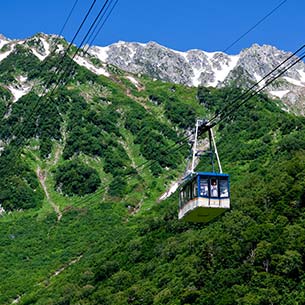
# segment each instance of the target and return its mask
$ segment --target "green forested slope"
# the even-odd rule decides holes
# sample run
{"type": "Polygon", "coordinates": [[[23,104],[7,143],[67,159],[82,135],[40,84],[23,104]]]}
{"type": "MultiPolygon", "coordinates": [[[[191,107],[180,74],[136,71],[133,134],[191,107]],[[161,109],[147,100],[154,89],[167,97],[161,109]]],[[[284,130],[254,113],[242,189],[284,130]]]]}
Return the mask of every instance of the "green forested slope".
{"type": "MultiPolygon", "coordinates": [[[[194,124],[196,117],[205,117],[218,111],[241,92],[233,88],[218,89],[190,88],[139,78],[141,86],[137,87],[126,78],[124,73],[110,66],[111,78],[100,77],[76,65],[74,74],[65,88],[61,88],[49,99],[37,97],[47,79],[50,57],[41,63],[30,64],[21,56],[17,67],[7,72],[1,86],[1,139],[7,144],[0,158],[0,203],[7,212],[0,217],[0,304],[9,304],[15,300],[21,304],[300,304],[304,302],[305,180],[305,120],[281,110],[279,104],[262,95],[253,98],[228,120],[217,126],[216,134],[224,171],[231,174],[232,209],[209,224],[192,224],[177,220],[177,193],[161,203],[158,199],[168,186],[183,173],[189,146],[174,146],[194,124]],[[5,85],[20,70],[40,83],[32,91],[14,103],[5,85]]],[[[204,170],[208,165],[204,157],[198,170],[204,170]]],[[[0,63],[0,72],[6,69],[1,65],[12,59],[0,63]]]]}

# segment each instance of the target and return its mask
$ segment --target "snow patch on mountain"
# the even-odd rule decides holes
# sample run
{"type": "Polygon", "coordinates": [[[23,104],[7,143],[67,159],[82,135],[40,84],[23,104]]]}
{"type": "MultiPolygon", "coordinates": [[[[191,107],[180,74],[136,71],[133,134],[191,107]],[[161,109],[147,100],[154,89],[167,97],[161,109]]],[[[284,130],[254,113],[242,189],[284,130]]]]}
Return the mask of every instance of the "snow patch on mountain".
{"type": "Polygon", "coordinates": [[[134,77],[130,76],[125,77],[132,82],[135,86],[139,87],[140,85],[138,81],[134,78],[134,77]]]}
{"type": "Polygon", "coordinates": [[[0,50],[6,43],[7,45],[7,41],[1,40],[0,38],[0,50]]]}
{"type": "Polygon", "coordinates": [[[203,73],[202,69],[197,69],[195,68],[193,69],[194,75],[191,80],[193,85],[197,87],[198,85],[199,87],[201,83],[200,78],[201,74],[203,73]]]}
{"type": "Polygon", "coordinates": [[[266,83],[266,79],[263,78],[265,77],[263,77],[256,72],[254,74],[255,81],[258,85],[259,88],[265,87],[264,86],[266,83]]]}
{"type": "Polygon", "coordinates": [[[0,35],[0,49],[5,45],[11,41],[11,40],[7,38],[1,34],[0,35]]]}
{"type": "Polygon", "coordinates": [[[256,72],[254,73],[254,77],[256,81],[256,82],[260,82],[262,79],[262,77],[256,72]]]}
{"type": "Polygon", "coordinates": [[[50,55],[51,51],[50,40],[51,42],[53,38],[52,35],[48,36],[44,34],[40,33],[36,35],[35,35],[29,39],[23,41],[23,44],[26,45],[39,60],[42,61],[47,57],[50,55]]]}
{"type": "Polygon", "coordinates": [[[51,52],[50,47],[50,45],[45,38],[41,38],[41,43],[42,41],[45,51],[45,55],[46,53],[45,57],[49,56],[51,52]]]}
{"type": "Polygon", "coordinates": [[[225,62],[221,63],[219,68],[213,69],[215,79],[214,81],[209,83],[209,87],[210,86],[216,87],[218,84],[223,82],[231,71],[234,69],[238,62],[239,58],[238,54],[234,56],[228,56],[228,62],[225,62]]]}
{"type": "Polygon", "coordinates": [[[11,53],[13,49],[13,48],[8,44],[12,41],[8,39],[7,38],[0,34],[0,50],[5,46],[7,46],[3,52],[0,52],[0,62],[4,59],[11,53]]]}
{"type": "Polygon", "coordinates": [[[11,92],[13,94],[14,98],[13,102],[14,102],[18,101],[21,97],[27,94],[31,90],[31,86],[9,86],[8,88],[11,92]]]}
{"type": "Polygon", "coordinates": [[[102,62],[106,62],[108,57],[108,55],[107,53],[109,49],[109,47],[100,47],[97,46],[90,48],[89,53],[94,56],[95,56],[101,60],[102,62]]]}
{"type": "Polygon", "coordinates": [[[290,77],[284,76],[286,77],[283,77],[286,81],[296,86],[303,87],[301,86],[305,86],[304,82],[300,81],[301,80],[294,79],[290,77]]]}
{"type": "Polygon", "coordinates": [[[25,83],[27,81],[27,77],[25,76],[20,75],[19,78],[19,79],[21,83],[25,83]]]}
{"type": "Polygon", "coordinates": [[[91,71],[96,74],[99,75],[103,75],[107,77],[111,76],[110,75],[105,69],[106,68],[101,67],[97,67],[91,63],[86,59],[80,56],[76,56],[74,59],[75,62],[91,71]]]}
{"type": "Polygon", "coordinates": [[[42,61],[47,57],[43,55],[42,55],[35,50],[36,49],[31,49],[32,53],[37,57],[38,57],[39,60],[42,61]]]}
{"type": "Polygon", "coordinates": [[[270,94],[281,99],[287,94],[291,91],[289,90],[273,90],[275,91],[270,91],[270,94]]]}
{"type": "Polygon", "coordinates": [[[14,97],[13,102],[17,102],[20,98],[28,93],[29,93],[32,88],[32,86],[31,84],[27,82],[27,77],[21,75],[21,76],[18,77],[18,84],[8,86],[8,88],[11,92],[14,97]]]}
{"type": "Polygon", "coordinates": [[[191,85],[196,86],[203,85],[215,87],[222,83],[226,78],[230,72],[230,71],[234,69],[237,64],[239,59],[239,55],[228,55],[224,53],[220,52],[207,52],[199,50],[191,50],[184,53],[175,51],[183,56],[188,64],[192,67],[193,71],[193,76],[191,79],[191,85]]]}
{"type": "Polygon", "coordinates": [[[305,86],[305,70],[298,69],[297,72],[298,72],[300,76],[300,80],[303,84],[304,83],[303,85],[305,86]]]}
{"type": "Polygon", "coordinates": [[[9,55],[12,51],[13,50],[9,50],[3,53],[0,52],[0,62],[8,56],[9,56],[9,55]]]}

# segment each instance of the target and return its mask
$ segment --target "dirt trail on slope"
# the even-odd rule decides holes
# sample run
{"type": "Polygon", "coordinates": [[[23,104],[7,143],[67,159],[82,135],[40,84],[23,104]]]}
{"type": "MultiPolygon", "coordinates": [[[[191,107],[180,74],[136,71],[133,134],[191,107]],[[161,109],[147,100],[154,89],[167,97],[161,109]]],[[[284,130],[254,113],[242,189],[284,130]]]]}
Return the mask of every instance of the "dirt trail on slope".
{"type": "Polygon", "coordinates": [[[67,135],[66,128],[65,126],[63,127],[61,132],[63,141],[63,145],[58,144],[58,145],[55,152],[54,156],[53,165],[56,165],[58,162],[63,153],[64,148],[66,143],[67,135]]]}
{"type": "Polygon", "coordinates": [[[62,149],[61,147],[57,147],[56,151],[55,152],[53,164],[56,165],[59,160],[59,159],[62,154],[62,149]]]}
{"type": "Polygon", "coordinates": [[[51,199],[45,183],[46,179],[47,173],[39,167],[38,167],[36,171],[37,176],[43,189],[47,199],[50,204],[54,210],[57,215],[57,219],[59,222],[62,217],[62,213],[60,211],[59,206],[54,203],[51,199]]]}
{"type": "Polygon", "coordinates": [[[50,278],[56,277],[57,276],[64,271],[70,266],[80,261],[80,260],[83,256],[82,254],[80,255],[76,258],[72,260],[68,263],[53,273],[50,278]]]}

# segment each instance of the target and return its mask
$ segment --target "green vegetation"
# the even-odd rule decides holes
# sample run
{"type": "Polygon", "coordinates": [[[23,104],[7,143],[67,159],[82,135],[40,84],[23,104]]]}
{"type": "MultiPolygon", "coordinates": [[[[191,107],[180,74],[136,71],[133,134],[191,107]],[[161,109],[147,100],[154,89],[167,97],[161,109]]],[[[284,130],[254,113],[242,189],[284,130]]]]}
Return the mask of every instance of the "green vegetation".
{"type": "Polygon", "coordinates": [[[9,84],[14,82],[17,75],[27,75],[29,71],[36,70],[39,65],[40,61],[36,56],[27,50],[24,46],[20,45],[16,45],[14,51],[7,57],[1,61],[0,66],[0,72],[1,82],[5,84],[9,84]]]}
{"type": "Polygon", "coordinates": [[[9,90],[6,89],[2,87],[0,87],[0,100],[7,103],[8,102],[12,99],[12,95],[9,90]]]}
{"type": "Polygon", "coordinates": [[[7,110],[7,107],[9,103],[12,99],[12,95],[9,90],[6,89],[0,86],[0,118],[3,118],[7,110]]]}
{"type": "Polygon", "coordinates": [[[101,181],[96,170],[90,167],[80,163],[76,160],[72,160],[58,167],[55,176],[55,187],[64,194],[70,196],[76,195],[83,196],[83,195],[95,192],[100,185],[101,181]]]}
{"type": "MultiPolygon", "coordinates": [[[[32,92],[24,96],[11,106],[11,112],[1,119],[0,137],[6,143],[0,158],[0,204],[7,212],[0,217],[0,304],[11,304],[14,300],[22,305],[96,304],[170,304],[225,305],[270,304],[288,305],[304,303],[305,203],[305,119],[282,111],[276,103],[263,95],[253,97],[227,120],[222,121],[215,130],[218,147],[224,171],[231,175],[232,209],[209,224],[192,224],[177,220],[177,193],[161,203],[158,199],[170,184],[178,179],[184,168],[189,148],[183,141],[187,129],[192,128],[196,117],[206,118],[215,114],[242,93],[238,88],[192,88],[140,78],[141,90],[129,86],[121,70],[110,78],[98,77],[75,64],[72,77],[64,88],[60,87],[51,98],[40,97],[32,92]]],[[[33,81],[39,79],[46,85],[54,58],[48,58],[31,71],[32,64],[24,60],[24,49],[21,53],[18,66],[9,68],[13,76],[26,71],[33,81]]],[[[0,101],[5,114],[12,97],[9,92],[0,86],[0,101]]],[[[205,157],[197,170],[208,170],[210,165],[205,157]]],[[[8,77],[3,77],[2,84],[8,82],[8,77]]]]}
{"type": "Polygon", "coordinates": [[[183,155],[187,151],[174,151],[170,154],[167,153],[171,145],[179,140],[175,131],[165,124],[161,123],[151,115],[147,113],[143,107],[135,105],[132,110],[127,113],[125,123],[125,127],[132,133],[136,135],[135,138],[134,143],[140,145],[140,151],[147,160],[154,160],[154,164],[150,167],[154,175],[158,175],[162,172],[162,168],[168,167],[175,168],[177,163],[181,162],[183,155]]]}
{"type": "Polygon", "coordinates": [[[1,177],[0,184],[0,202],[2,207],[7,211],[40,207],[43,196],[34,172],[32,172],[30,168],[16,153],[17,149],[13,146],[11,148],[1,155],[0,172],[1,177]]]}

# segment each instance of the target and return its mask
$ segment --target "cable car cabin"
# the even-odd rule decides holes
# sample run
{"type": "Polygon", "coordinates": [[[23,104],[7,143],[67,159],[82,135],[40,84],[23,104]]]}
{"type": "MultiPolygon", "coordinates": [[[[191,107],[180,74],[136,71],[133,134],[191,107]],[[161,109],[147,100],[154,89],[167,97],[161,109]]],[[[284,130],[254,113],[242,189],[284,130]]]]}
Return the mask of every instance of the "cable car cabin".
{"type": "Polygon", "coordinates": [[[230,192],[229,175],[220,173],[208,172],[197,172],[186,182],[180,187],[179,206],[179,213],[178,218],[193,222],[208,222],[224,212],[225,210],[230,208],[230,192]]]}

